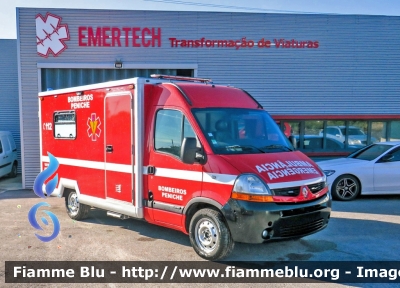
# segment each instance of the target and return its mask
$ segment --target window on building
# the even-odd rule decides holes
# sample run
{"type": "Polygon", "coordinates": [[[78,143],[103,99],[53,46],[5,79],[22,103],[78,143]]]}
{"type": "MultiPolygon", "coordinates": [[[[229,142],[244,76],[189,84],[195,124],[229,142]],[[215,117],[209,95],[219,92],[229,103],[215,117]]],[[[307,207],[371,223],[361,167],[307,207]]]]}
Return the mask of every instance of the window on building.
{"type": "Polygon", "coordinates": [[[345,155],[372,143],[387,141],[400,141],[400,120],[348,120],[344,119],[340,120],[284,120],[280,119],[278,122],[282,130],[287,137],[293,135],[297,140],[297,148],[304,151],[306,153],[310,152],[314,153],[323,152],[339,152],[345,155]],[[288,126],[291,134],[287,134],[288,126]]]}
{"type": "Polygon", "coordinates": [[[345,121],[339,120],[328,120],[324,129],[323,128],[319,136],[325,137],[325,148],[329,150],[337,150],[344,149],[345,147],[345,125],[345,121]]]}
{"type": "Polygon", "coordinates": [[[305,123],[305,135],[319,135],[323,128],[323,121],[317,120],[306,120],[305,123]]]}
{"type": "Polygon", "coordinates": [[[390,127],[390,141],[400,141],[400,121],[392,121],[390,127]]]}
{"type": "MultiPolygon", "coordinates": [[[[76,115],[75,111],[62,111],[58,112],[55,112],[53,116],[54,122],[54,137],[58,139],[75,139],[76,137],[76,115]]],[[[94,122],[92,123],[91,124],[93,130],[93,125],[94,125],[98,124],[94,122]]]]}
{"type": "Polygon", "coordinates": [[[362,121],[349,121],[349,125],[347,126],[345,130],[347,139],[346,143],[350,146],[365,146],[370,143],[368,140],[367,132],[368,122],[364,120],[360,120],[362,121]]]}
{"type": "Polygon", "coordinates": [[[180,153],[181,147],[182,142],[185,137],[196,137],[196,136],[190,124],[187,119],[180,111],[176,110],[170,110],[164,109],[157,112],[156,120],[155,135],[155,150],[166,153],[171,154],[175,156],[180,157],[180,153]]]}
{"type": "Polygon", "coordinates": [[[386,122],[372,122],[371,125],[371,142],[373,143],[378,142],[382,142],[386,141],[387,135],[386,130],[387,132],[387,127],[386,122]]]}
{"type": "Polygon", "coordinates": [[[297,147],[302,148],[306,150],[318,150],[323,148],[323,137],[321,134],[323,130],[323,125],[324,121],[316,120],[306,120],[304,126],[304,135],[300,135],[297,147]]]}
{"type": "Polygon", "coordinates": [[[288,136],[294,135],[292,136],[300,135],[300,122],[294,121],[282,121],[281,124],[281,130],[284,132],[285,136],[290,137],[288,136]]]}

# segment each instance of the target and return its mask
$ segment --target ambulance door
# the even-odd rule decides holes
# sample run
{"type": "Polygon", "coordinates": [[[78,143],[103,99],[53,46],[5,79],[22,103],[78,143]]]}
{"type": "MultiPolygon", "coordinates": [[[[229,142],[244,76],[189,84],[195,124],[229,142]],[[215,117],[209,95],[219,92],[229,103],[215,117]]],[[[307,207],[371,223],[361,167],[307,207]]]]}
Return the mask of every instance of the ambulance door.
{"type": "Polygon", "coordinates": [[[197,163],[193,164],[186,164],[181,161],[180,156],[181,145],[184,137],[196,137],[189,121],[181,111],[172,109],[159,109],[156,114],[155,124],[153,136],[153,146],[150,150],[150,154],[148,172],[148,184],[150,199],[152,194],[153,204],[153,216],[155,221],[167,223],[171,225],[182,226],[182,213],[183,209],[189,200],[195,197],[201,196],[202,182],[202,165],[197,163]]]}
{"type": "Polygon", "coordinates": [[[130,92],[108,93],[105,98],[105,160],[105,182],[106,198],[116,199],[127,202],[133,203],[133,159],[132,147],[133,139],[132,128],[133,124],[132,113],[132,96],[130,92]]]}

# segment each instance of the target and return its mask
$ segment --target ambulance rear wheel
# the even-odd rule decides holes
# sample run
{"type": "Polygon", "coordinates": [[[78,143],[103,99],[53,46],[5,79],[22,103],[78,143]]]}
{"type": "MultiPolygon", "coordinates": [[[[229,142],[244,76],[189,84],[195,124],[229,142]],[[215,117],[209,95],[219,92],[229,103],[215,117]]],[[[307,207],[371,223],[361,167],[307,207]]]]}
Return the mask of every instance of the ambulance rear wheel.
{"type": "Polygon", "coordinates": [[[225,223],[221,213],[212,209],[207,208],[197,211],[192,217],[189,228],[189,235],[191,244],[198,255],[203,258],[209,260],[219,260],[229,255],[232,251],[234,247],[234,242],[231,236],[229,229],[225,223]]]}
{"type": "Polygon", "coordinates": [[[65,203],[67,212],[70,218],[76,220],[80,220],[85,219],[88,215],[90,208],[90,207],[84,204],[79,203],[77,194],[75,191],[71,191],[66,195],[65,199],[65,203]]]}

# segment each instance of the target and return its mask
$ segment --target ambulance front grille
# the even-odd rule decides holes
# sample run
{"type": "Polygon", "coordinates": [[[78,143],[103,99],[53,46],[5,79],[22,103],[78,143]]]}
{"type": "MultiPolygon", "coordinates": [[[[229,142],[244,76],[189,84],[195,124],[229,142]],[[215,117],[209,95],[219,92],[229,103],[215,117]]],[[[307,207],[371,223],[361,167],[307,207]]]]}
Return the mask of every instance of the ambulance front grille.
{"type": "MultiPolygon", "coordinates": [[[[300,188],[302,187],[290,187],[286,188],[274,189],[271,190],[274,196],[298,196],[300,192],[300,188]]],[[[313,194],[314,194],[320,191],[324,188],[325,188],[325,182],[320,182],[315,184],[307,185],[307,186],[313,194]]]]}
{"type": "Polygon", "coordinates": [[[280,237],[294,237],[296,236],[308,234],[318,230],[322,228],[324,224],[324,218],[320,218],[315,220],[310,219],[306,222],[305,223],[297,224],[297,226],[294,222],[293,225],[282,226],[279,231],[280,237]]]}
{"type": "Polygon", "coordinates": [[[273,195],[278,196],[298,196],[300,192],[300,187],[287,187],[289,188],[273,189],[271,190],[273,194],[273,195]]]}
{"type": "Polygon", "coordinates": [[[318,182],[320,183],[316,183],[314,184],[308,185],[308,187],[313,194],[314,194],[320,191],[324,188],[325,188],[325,182],[318,182]]]}

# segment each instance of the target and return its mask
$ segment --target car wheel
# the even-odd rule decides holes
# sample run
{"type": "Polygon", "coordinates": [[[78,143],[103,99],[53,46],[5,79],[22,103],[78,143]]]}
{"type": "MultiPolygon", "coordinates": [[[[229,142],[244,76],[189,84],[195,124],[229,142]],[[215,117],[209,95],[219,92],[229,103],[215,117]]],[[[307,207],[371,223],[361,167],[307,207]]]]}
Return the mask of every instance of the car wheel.
{"type": "Polygon", "coordinates": [[[198,255],[203,258],[209,260],[219,260],[229,255],[232,251],[234,247],[234,242],[231,236],[231,234],[220,212],[207,208],[199,210],[195,213],[191,220],[189,228],[189,235],[191,244],[198,255]]]}
{"type": "Polygon", "coordinates": [[[67,212],[70,218],[76,220],[80,220],[85,219],[88,215],[90,208],[90,207],[84,204],[79,203],[78,198],[76,191],[70,191],[66,197],[65,198],[65,203],[67,212]]]}
{"type": "Polygon", "coordinates": [[[355,199],[359,194],[361,190],[361,187],[359,182],[357,178],[353,176],[349,175],[342,175],[335,180],[332,186],[332,195],[334,199],[345,201],[349,201],[355,199]]]}
{"type": "Polygon", "coordinates": [[[17,163],[14,163],[12,167],[12,169],[9,175],[9,177],[14,178],[17,176],[17,163]]]}

